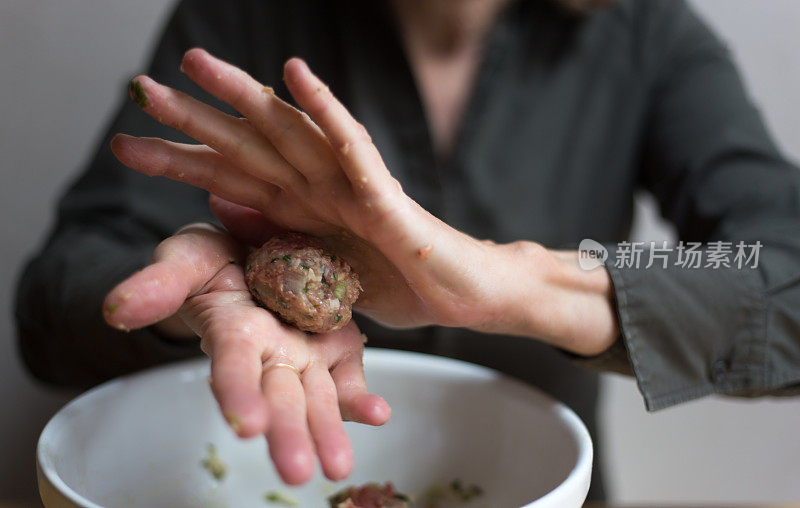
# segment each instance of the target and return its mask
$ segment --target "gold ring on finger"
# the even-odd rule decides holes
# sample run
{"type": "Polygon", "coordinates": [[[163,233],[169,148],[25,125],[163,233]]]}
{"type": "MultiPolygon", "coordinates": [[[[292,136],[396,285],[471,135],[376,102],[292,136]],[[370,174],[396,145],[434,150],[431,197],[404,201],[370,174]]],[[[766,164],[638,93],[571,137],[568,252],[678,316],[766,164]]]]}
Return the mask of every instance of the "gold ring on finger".
{"type": "Polygon", "coordinates": [[[265,373],[275,368],[286,368],[292,371],[299,377],[301,377],[301,372],[294,366],[290,364],[286,363],[282,363],[278,362],[280,363],[275,363],[267,367],[264,371],[265,373]]]}

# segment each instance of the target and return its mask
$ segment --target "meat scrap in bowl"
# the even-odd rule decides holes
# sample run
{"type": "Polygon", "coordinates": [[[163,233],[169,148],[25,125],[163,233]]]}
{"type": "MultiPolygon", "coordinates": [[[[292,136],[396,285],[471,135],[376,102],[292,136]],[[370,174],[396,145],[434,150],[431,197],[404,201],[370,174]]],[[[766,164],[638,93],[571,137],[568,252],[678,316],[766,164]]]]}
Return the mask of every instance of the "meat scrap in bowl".
{"type": "Polygon", "coordinates": [[[357,275],[345,260],[327,251],[319,239],[302,233],[289,232],[274,236],[247,257],[245,272],[245,280],[250,291],[257,303],[276,313],[281,319],[306,332],[323,333],[342,328],[348,323],[352,315],[352,306],[360,296],[361,286],[357,275]]]}
{"type": "Polygon", "coordinates": [[[330,504],[330,508],[408,508],[408,503],[409,499],[406,495],[396,492],[392,482],[388,482],[383,485],[376,483],[369,483],[359,487],[351,486],[339,492],[328,498],[330,504]]]}

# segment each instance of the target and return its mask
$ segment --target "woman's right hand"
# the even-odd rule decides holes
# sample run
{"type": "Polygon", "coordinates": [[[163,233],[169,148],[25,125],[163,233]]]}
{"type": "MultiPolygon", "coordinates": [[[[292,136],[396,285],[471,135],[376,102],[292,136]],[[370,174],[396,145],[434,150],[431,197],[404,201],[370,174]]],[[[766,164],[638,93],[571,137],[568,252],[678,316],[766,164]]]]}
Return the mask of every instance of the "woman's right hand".
{"type": "Polygon", "coordinates": [[[347,260],[359,275],[364,291],[354,309],[387,326],[412,327],[433,324],[468,328],[488,332],[533,337],[579,354],[598,354],[613,343],[618,335],[609,275],[603,271],[585,272],[559,254],[529,240],[502,244],[477,240],[434,217],[401,190],[366,131],[303,61],[291,58],[284,67],[284,81],[293,98],[308,114],[294,108],[245,72],[196,48],[185,54],[181,68],[198,85],[239,111],[245,118],[236,118],[143,76],[135,79],[131,93],[147,114],[205,144],[191,145],[120,135],[112,139],[112,149],[121,162],[144,174],[164,176],[206,189],[218,197],[259,212],[268,223],[320,237],[336,253],[347,260]]]}
{"type": "Polygon", "coordinates": [[[353,463],[352,448],[341,421],[348,420],[379,426],[389,420],[390,408],[382,398],[367,393],[362,365],[364,339],[353,322],[333,333],[308,335],[277,320],[273,314],[255,305],[246,286],[242,269],[245,249],[225,232],[209,224],[193,224],[183,228],[156,248],[152,264],[119,284],[107,296],[103,305],[104,317],[109,324],[119,329],[128,330],[154,325],[163,330],[166,323],[182,322],[201,339],[201,348],[211,359],[211,387],[223,414],[235,432],[243,438],[266,434],[271,457],[281,477],[289,484],[300,484],[309,480],[314,471],[314,454],[318,455],[324,473],[331,480],[342,480],[350,474],[353,463]]]}

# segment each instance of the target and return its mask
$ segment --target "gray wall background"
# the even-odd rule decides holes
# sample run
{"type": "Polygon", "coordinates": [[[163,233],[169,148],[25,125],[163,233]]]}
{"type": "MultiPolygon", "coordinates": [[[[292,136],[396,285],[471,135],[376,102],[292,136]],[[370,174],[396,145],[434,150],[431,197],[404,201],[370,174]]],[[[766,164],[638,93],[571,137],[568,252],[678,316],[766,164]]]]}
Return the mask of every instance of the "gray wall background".
{"type": "MultiPolygon", "coordinates": [[[[29,378],[17,358],[11,313],[12,292],[21,261],[41,240],[52,219],[53,202],[69,180],[85,164],[123,93],[125,80],[142,69],[154,38],[174,0],[140,0],[133,2],[98,0],[1,0],[0,5],[0,121],[0,221],[5,239],[0,245],[0,309],[0,499],[34,497],[34,451],[36,438],[49,417],[73,395],[44,389],[29,378]]],[[[648,415],[632,380],[610,376],[606,377],[602,417],[606,447],[603,451],[613,500],[623,502],[783,502],[800,500],[800,400],[739,401],[707,399],[648,415]]],[[[800,159],[800,106],[796,98],[800,85],[800,62],[796,29],[800,24],[800,3],[795,0],[692,0],[729,43],[739,59],[747,81],[781,146],[796,160],[800,159]]],[[[636,239],[662,239],[670,237],[670,229],[660,222],[647,195],[641,197],[635,232],[636,239]]]]}

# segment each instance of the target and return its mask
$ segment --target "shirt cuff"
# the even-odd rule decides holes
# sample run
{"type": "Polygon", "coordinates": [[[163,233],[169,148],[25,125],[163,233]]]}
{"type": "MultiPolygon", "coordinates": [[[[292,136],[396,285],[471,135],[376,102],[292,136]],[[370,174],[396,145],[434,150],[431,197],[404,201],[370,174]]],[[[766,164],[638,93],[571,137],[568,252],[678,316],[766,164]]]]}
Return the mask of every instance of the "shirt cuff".
{"type": "Polygon", "coordinates": [[[622,339],[634,374],[648,410],[653,411],[713,393],[734,394],[761,391],[767,383],[765,305],[764,284],[757,270],[749,267],[689,268],[677,266],[671,261],[664,268],[660,263],[649,268],[615,266],[614,246],[607,246],[610,253],[605,265],[612,280],[622,339]]]}
{"type": "Polygon", "coordinates": [[[591,356],[584,356],[573,353],[567,351],[563,351],[576,365],[593,370],[603,372],[613,372],[624,375],[630,376],[634,375],[631,363],[625,343],[620,335],[615,342],[606,350],[599,354],[591,356]]]}

